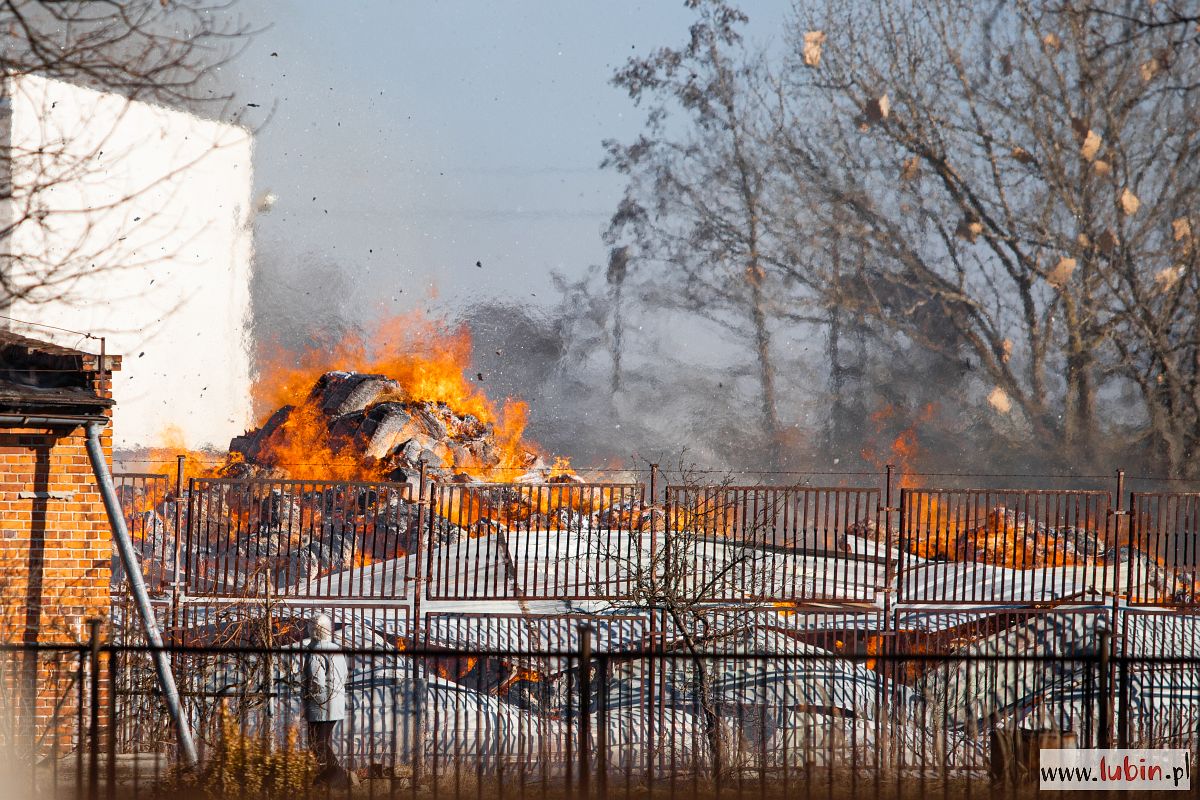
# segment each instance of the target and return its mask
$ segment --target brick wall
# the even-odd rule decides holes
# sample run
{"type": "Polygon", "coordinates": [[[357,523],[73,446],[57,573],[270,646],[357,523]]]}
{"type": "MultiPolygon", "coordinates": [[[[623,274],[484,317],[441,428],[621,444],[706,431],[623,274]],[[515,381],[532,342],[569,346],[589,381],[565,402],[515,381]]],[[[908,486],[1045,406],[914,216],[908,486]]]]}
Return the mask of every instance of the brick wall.
{"type": "MultiPolygon", "coordinates": [[[[86,451],[83,427],[72,430],[32,429],[0,431],[0,563],[0,640],[7,642],[74,642],[84,619],[94,616],[107,617],[112,554],[111,531],[86,451]]],[[[111,434],[107,431],[102,438],[106,452],[111,459],[111,434]]]]}
{"type": "MultiPolygon", "coordinates": [[[[76,644],[87,640],[87,618],[103,618],[107,632],[113,551],[111,531],[87,453],[85,429],[33,427],[0,429],[0,641],[10,643],[76,644]]],[[[74,724],[81,699],[86,707],[91,700],[77,682],[80,653],[65,650],[54,652],[8,652],[0,660],[0,704],[12,725],[0,738],[22,750],[32,745],[36,752],[68,751],[80,741],[74,724]]],[[[111,431],[101,435],[105,452],[111,464],[111,431]]],[[[106,385],[94,387],[107,396],[106,385]]],[[[99,700],[103,705],[107,692],[102,691],[99,700]]]]}

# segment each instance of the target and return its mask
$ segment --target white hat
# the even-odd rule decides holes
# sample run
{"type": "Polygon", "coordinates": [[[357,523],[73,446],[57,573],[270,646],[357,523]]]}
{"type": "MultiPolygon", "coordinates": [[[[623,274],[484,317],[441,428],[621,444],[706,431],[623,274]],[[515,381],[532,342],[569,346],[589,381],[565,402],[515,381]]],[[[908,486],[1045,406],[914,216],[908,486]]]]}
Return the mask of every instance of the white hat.
{"type": "Polygon", "coordinates": [[[323,642],[331,641],[332,635],[332,622],[328,615],[321,613],[316,616],[312,621],[312,639],[323,642]]]}

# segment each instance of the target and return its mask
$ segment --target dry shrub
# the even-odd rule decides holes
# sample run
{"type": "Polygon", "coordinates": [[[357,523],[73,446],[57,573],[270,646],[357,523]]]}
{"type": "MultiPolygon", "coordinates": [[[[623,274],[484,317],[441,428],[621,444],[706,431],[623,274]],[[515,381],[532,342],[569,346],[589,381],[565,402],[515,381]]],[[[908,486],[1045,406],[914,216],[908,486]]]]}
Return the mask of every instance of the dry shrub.
{"type": "Polygon", "coordinates": [[[276,746],[268,737],[247,733],[232,712],[223,707],[220,715],[217,740],[205,762],[195,771],[175,771],[164,783],[158,796],[175,800],[180,797],[220,800],[231,797],[253,797],[265,800],[288,800],[305,794],[313,784],[317,773],[315,756],[299,743],[299,736],[295,727],[289,728],[282,746],[276,746]]]}

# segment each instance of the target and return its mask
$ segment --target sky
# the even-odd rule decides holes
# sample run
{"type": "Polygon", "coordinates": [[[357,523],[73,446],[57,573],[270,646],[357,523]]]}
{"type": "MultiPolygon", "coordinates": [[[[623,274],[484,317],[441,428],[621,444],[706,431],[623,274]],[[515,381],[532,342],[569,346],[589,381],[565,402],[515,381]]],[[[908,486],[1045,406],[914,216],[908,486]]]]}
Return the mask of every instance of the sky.
{"type": "MultiPolygon", "coordinates": [[[[684,41],[692,16],[681,1],[655,3],[510,0],[504,3],[361,2],[350,4],[258,1],[237,7],[247,23],[261,29],[238,60],[223,69],[223,82],[235,91],[238,105],[247,104],[245,120],[256,128],[255,194],[272,193],[278,200],[256,223],[258,260],[285,279],[290,265],[315,259],[338,264],[352,279],[355,306],[383,313],[433,306],[445,313],[486,296],[543,304],[556,298],[549,276],[554,271],[573,278],[607,259],[601,234],[622,190],[621,176],[600,168],[604,138],[632,139],[640,131],[643,115],[609,79],[628,56],[684,41]]],[[[786,3],[770,1],[751,11],[750,36],[769,39],[784,21],[786,3]]]]}

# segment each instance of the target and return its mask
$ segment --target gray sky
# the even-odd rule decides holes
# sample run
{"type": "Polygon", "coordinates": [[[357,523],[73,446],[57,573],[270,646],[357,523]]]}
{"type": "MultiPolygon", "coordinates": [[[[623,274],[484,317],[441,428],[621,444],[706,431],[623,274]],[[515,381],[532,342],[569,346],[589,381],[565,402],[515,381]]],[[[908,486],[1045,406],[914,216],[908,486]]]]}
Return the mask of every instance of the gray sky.
{"type": "MultiPolygon", "coordinates": [[[[351,4],[256,2],[238,7],[254,26],[270,25],[226,72],[241,102],[261,105],[249,114],[274,113],[258,134],[255,157],[256,189],[274,191],[279,201],[258,223],[257,248],[274,265],[315,257],[335,261],[353,275],[363,309],[406,310],[436,294],[438,307],[453,308],[478,297],[499,294],[540,303],[554,297],[548,279],[551,270],[576,275],[606,258],[600,234],[623,186],[620,177],[599,168],[604,137],[631,138],[640,130],[642,116],[623,93],[607,84],[614,69],[630,55],[684,40],[691,17],[681,1],[656,3],[510,0],[504,3],[361,2],[351,4]]],[[[752,11],[751,35],[770,38],[782,21],[787,4],[771,1],[752,11]]]]}

